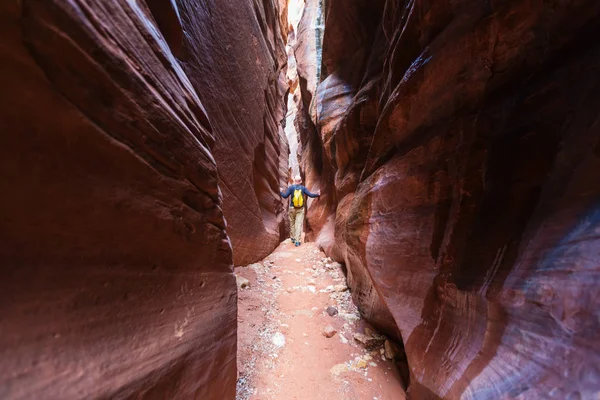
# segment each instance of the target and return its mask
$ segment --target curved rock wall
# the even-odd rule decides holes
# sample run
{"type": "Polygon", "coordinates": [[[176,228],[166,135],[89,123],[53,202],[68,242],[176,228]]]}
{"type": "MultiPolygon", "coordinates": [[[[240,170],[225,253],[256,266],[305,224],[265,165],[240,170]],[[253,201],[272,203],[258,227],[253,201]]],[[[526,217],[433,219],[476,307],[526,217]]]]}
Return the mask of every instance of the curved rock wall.
{"type": "Polygon", "coordinates": [[[392,335],[397,328],[405,345],[410,369],[410,396],[415,399],[505,399],[594,398],[600,391],[600,351],[598,309],[599,262],[600,136],[597,68],[600,50],[595,40],[600,24],[600,3],[591,0],[554,3],[524,1],[482,2],[354,1],[328,0],[321,73],[313,115],[317,130],[305,132],[323,145],[324,164],[331,164],[335,177],[329,181],[317,176],[314,185],[332,186],[335,206],[329,215],[307,215],[317,241],[333,256],[347,265],[349,283],[361,311],[383,330],[392,335]],[[335,229],[318,229],[319,224],[334,217],[335,229]]]}
{"type": "Polygon", "coordinates": [[[231,263],[260,258],[279,242],[282,201],[277,196],[278,178],[287,168],[287,146],[280,123],[283,118],[284,57],[277,3],[252,1],[207,3],[194,0],[170,1],[26,0],[0,3],[0,117],[3,129],[0,139],[1,160],[0,279],[0,399],[79,399],[102,398],[234,399],[236,375],[236,288],[231,263]]]}
{"type": "Polygon", "coordinates": [[[235,265],[245,265],[267,256],[288,234],[281,235],[283,228],[283,203],[279,195],[279,187],[287,183],[287,174],[280,174],[280,165],[288,162],[287,140],[282,126],[286,113],[285,94],[287,90],[286,73],[287,58],[282,35],[278,0],[245,0],[202,3],[197,1],[185,1],[179,6],[185,36],[181,63],[206,108],[213,130],[215,141],[212,150],[219,169],[219,185],[223,193],[223,209],[227,223],[227,232],[232,242],[235,265]]]}

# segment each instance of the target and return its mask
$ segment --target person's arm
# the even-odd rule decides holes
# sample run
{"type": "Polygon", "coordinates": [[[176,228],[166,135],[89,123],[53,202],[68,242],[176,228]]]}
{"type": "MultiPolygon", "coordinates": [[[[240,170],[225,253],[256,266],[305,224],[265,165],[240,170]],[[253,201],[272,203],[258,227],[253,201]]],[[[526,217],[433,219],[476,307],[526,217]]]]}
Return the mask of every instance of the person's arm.
{"type": "Polygon", "coordinates": [[[290,196],[291,192],[291,187],[288,187],[286,191],[284,193],[280,187],[280,195],[284,198],[288,198],[290,196]]]}
{"type": "Polygon", "coordinates": [[[303,193],[312,198],[320,197],[320,191],[319,191],[316,193],[311,193],[307,188],[303,186],[303,193]]]}

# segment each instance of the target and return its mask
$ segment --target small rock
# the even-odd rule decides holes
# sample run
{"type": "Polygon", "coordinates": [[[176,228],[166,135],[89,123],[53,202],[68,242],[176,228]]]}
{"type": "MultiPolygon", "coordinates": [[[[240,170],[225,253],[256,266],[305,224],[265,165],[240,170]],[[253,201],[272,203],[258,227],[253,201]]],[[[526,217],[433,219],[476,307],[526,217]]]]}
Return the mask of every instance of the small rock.
{"type": "Polygon", "coordinates": [[[334,316],[338,314],[338,309],[336,307],[330,306],[328,307],[327,307],[326,311],[329,315],[330,316],[334,316]]]}
{"type": "Polygon", "coordinates": [[[400,348],[397,344],[388,340],[386,340],[384,344],[384,354],[387,359],[392,360],[400,357],[401,353],[401,349],[400,348]]]}
{"type": "Polygon", "coordinates": [[[330,371],[332,374],[337,376],[343,373],[348,371],[348,368],[346,364],[342,363],[341,364],[337,364],[333,366],[330,370],[330,371]]]}
{"type": "Polygon", "coordinates": [[[272,340],[273,344],[278,347],[283,347],[285,344],[285,336],[280,332],[278,332],[273,335],[272,340]]]}
{"type": "Polygon", "coordinates": [[[379,335],[375,336],[368,336],[364,334],[359,333],[355,333],[353,336],[356,341],[362,345],[365,349],[370,350],[383,346],[386,338],[379,335]]]}
{"type": "Polygon", "coordinates": [[[338,315],[343,318],[350,323],[355,323],[359,321],[360,321],[360,317],[356,315],[347,313],[341,313],[338,315]]]}
{"type": "Polygon", "coordinates": [[[326,326],[322,331],[322,333],[325,337],[330,338],[334,336],[337,332],[337,330],[331,326],[326,326]]]}
{"type": "Polygon", "coordinates": [[[294,260],[297,262],[301,262],[301,259],[297,258],[294,260]]]}
{"type": "Polygon", "coordinates": [[[339,292],[344,292],[348,290],[348,287],[345,285],[335,285],[334,287],[334,291],[339,292]]]}
{"type": "Polygon", "coordinates": [[[236,274],[236,278],[237,286],[241,289],[243,289],[250,286],[250,284],[249,280],[241,276],[237,275],[236,274]]]}
{"type": "Polygon", "coordinates": [[[341,269],[342,265],[340,263],[336,262],[331,262],[333,263],[329,263],[325,264],[325,267],[329,270],[336,270],[341,269]]]}
{"type": "Polygon", "coordinates": [[[289,287],[285,290],[289,293],[292,293],[293,291],[294,290],[290,287],[289,287]]]}
{"type": "Polygon", "coordinates": [[[315,293],[316,293],[316,288],[313,286],[309,285],[308,287],[307,285],[307,288],[310,292],[315,293]]]}
{"type": "Polygon", "coordinates": [[[339,334],[340,339],[341,343],[346,344],[348,343],[348,341],[344,335],[343,334],[339,334]]]}
{"type": "Polygon", "coordinates": [[[370,362],[369,365],[373,367],[377,367],[377,364],[374,362],[370,362]]]}
{"type": "Polygon", "coordinates": [[[367,366],[367,362],[363,359],[359,359],[356,363],[356,367],[361,368],[366,368],[367,366]]]}

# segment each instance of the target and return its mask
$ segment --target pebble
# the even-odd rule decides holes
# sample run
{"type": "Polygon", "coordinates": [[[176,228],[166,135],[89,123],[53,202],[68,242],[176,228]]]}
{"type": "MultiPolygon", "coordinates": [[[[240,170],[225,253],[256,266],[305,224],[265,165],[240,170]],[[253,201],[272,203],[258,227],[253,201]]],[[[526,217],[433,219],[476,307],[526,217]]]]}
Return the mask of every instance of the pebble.
{"type": "Polygon", "coordinates": [[[369,336],[365,334],[355,333],[353,336],[356,342],[360,343],[363,347],[369,350],[383,346],[386,338],[379,335],[375,336],[369,336]]]}
{"type": "Polygon", "coordinates": [[[283,347],[285,344],[285,337],[281,332],[277,332],[273,335],[272,340],[273,344],[278,347],[283,347]]]}
{"type": "Polygon", "coordinates": [[[236,278],[237,286],[241,289],[243,289],[250,286],[250,284],[249,280],[241,276],[237,275],[236,274],[236,278]]]}
{"type": "Polygon", "coordinates": [[[338,314],[338,309],[336,307],[330,306],[328,308],[327,306],[326,312],[327,312],[329,316],[334,316],[338,314]]]}
{"type": "Polygon", "coordinates": [[[337,330],[331,326],[326,326],[322,331],[322,333],[325,337],[330,338],[334,336],[337,332],[337,330]]]}
{"type": "Polygon", "coordinates": [[[344,285],[335,285],[334,287],[334,291],[339,292],[344,292],[348,290],[348,286],[344,285]]]}
{"type": "Polygon", "coordinates": [[[397,344],[388,340],[386,340],[384,344],[384,354],[387,359],[392,360],[400,357],[401,353],[401,349],[400,348],[397,344]]]}
{"type": "Polygon", "coordinates": [[[343,373],[348,371],[348,367],[346,364],[342,363],[341,364],[337,364],[333,366],[330,370],[330,371],[332,374],[337,376],[343,373]]]}
{"type": "Polygon", "coordinates": [[[353,314],[343,313],[338,314],[347,321],[351,323],[357,322],[360,321],[360,317],[356,315],[353,314]]]}

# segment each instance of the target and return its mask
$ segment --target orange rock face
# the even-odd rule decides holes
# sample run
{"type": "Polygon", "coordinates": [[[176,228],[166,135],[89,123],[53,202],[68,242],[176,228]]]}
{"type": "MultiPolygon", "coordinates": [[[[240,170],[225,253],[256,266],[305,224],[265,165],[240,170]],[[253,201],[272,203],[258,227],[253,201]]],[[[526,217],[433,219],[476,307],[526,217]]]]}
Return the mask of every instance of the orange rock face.
{"type": "Polygon", "coordinates": [[[279,243],[282,203],[277,194],[281,172],[287,166],[287,147],[280,124],[284,114],[282,94],[285,61],[276,1],[219,2],[213,6],[195,0],[169,1],[27,0],[0,3],[0,73],[1,169],[0,226],[2,277],[0,284],[0,399],[88,399],[92,398],[231,399],[235,396],[236,366],[236,286],[231,263],[262,257],[279,243]]]}
{"type": "MultiPolygon", "coordinates": [[[[592,398],[600,392],[598,296],[600,249],[600,136],[597,67],[600,51],[594,38],[600,33],[600,3],[591,0],[553,4],[537,2],[426,2],[360,1],[351,3],[334,0],[327,2],[321,73],[312,120],[311,140],[322,143],[322,165],[330,165],[335,178],[328,180],[316,175],[314,185],[327,186],[334,205],[330,212],[307,215],[315,239],[335,258],[346,263],[349,283],[361,311],[386,333],[398,332],[404,343],[411,373],[409,394],[415,399],[509,399],[592,398]],[[333,229],[324,222],[334,220],[333,229]]],[[[303,54],[296,54],[299,67],[303,54]]]]}

